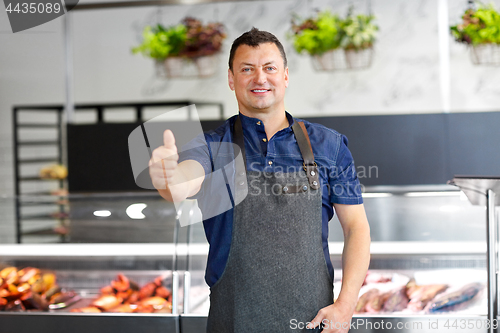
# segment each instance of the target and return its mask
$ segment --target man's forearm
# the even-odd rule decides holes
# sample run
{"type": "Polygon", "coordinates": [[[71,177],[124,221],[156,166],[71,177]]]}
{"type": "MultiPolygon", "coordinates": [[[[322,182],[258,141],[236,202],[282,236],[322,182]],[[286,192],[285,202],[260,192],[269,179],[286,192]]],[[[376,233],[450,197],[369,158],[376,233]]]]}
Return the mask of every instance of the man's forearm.
{"type": "Polygon", "coordinates": [[[175,174],[170,183],[166,184],[166,188],[162,189],[158,189],[159,194],[168,201],[173,202],[180,202],[198,193],[204,180],[204,171],[201,164],[193,160],[187,160],[179,164],[175,174]]]}
{"type": "Polygon", "coordinates": [[[363,224],[352,227],[345,235],[344,244],[344,248],[342,256],[342,284],[341,291],[337,300],[339,302],[347,305],[354,310],[358,299],[358,294],[366,275],[370,259],[370,239],[369,228],[363,224]]]}

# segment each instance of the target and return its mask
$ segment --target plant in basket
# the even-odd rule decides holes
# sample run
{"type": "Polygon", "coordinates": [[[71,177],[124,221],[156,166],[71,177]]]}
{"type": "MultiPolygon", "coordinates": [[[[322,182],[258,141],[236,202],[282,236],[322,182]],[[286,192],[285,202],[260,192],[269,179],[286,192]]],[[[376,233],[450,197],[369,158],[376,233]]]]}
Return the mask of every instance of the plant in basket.
{"type": "Polygon", "coordinates": [[[222,46],[222,42],[226,37],[222,23],[210,23],[204,26],[200,21],[194,18],[187,17],[178,25],[169,27],[165,27],[160,24],[154,27],[146,26],[143,33],[143,40],[142,44],[131,49],[133,53],[141,53],[145,56],[155,59],[160,66],[164,66],[164,70],[167,77],[176,77],[185,76],[184,65],[191,62],[195,64],[199,76],[203,77],[212,75],[215,71],[217,60],[215,56],[220,50],[222,46]]]}
{"type": "Polygon", "coordinates": [[[372,15],[365,15],[361,14],[355,15],[352,14],[352,8],[350,8],[348,13],[346,19],[342,21],[342,29],[344,32],[341,42],[341,46],[345,51],[346,64],[348,68],[365,68],[371,66],[373,47],[373,43],[375,42],[378,26],[372,22],[376,18],[372,15]]]}
{"type": "Polygon", "coordinates": [[[456,25],[450,27],[451,34],[457,42],[463,43],[471,47],[471,57],[474,64],[495,65],[500,65],[500,13],[498,13],[492,4],[487,5],[477,2],[477,9],[472,8],[468,8],[462,16],[462,22],[456,25]]]}
{"type": "Polygon", "coordinates": [[[332,14],[328,11],[322,11],[324,12],[319,12],[316,18],[308,18],[301,22],[297,23],[296,21],[299,17],[295,16],[292,20],[292,27],[293,35],[291,36],[295,50],[299,53],[306,51],[310,56],[320,55],[326,52],[339,48],[342,35],[341,34],[341,22],[337,15],[332,14]]]}
{"type": "Polygon", "coordinates": [[[359,15],[353,16],[351,7],[345,19],[340,18],[337,14],[333,14],[328,10],[318,12],[316,16],[297,22],[298,18],[296,15],[292,20],[292,33],[288,35],[292,39],[295,50],[299,53],[307,52],[312,57],[314,67],[318,70],[331,70],[351,68],[361,68],[368,67],[371,62],[371,52],[378,28],[373,22],[374,16],[359,15]],[[367,54],[365,50],[371,51],[367,54]]]}
{"type": "Polygon", "coordinates": [[[210,23],[204,26],[199,20],[190,17],[186,17],[181,23],[187,28],[187,39],[182,54],[195,62],[199,75],[203,77],[212,75],[215,71],[217,62],[216,54],[219,53],[222,47],[222,43],[226,36],[224,30],[224,26],[220,23],[210,23]]]}

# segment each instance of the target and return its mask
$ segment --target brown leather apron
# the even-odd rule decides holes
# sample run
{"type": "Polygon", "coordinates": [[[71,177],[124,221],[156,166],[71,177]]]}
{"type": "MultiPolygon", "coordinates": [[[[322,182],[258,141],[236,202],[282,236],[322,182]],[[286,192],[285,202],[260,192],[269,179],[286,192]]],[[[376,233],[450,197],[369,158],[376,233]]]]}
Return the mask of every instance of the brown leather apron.
{"type": "MultiPolygon", "coordinates": [[[[303,123],[295,122],[292,128],[304,161],[303,169],[288,173],[271,173],[237,170],[236,177],[236,188],[247,182],[248,186],[248,194],[234,209],[234,213],[231,248],[225,269],[221,277],[211,289],[210,299],[211,303],[207,328],[208,333],[243,332],[253,333],[264,332],[311,332],[297,327],[312,320],[320,309],[333,303],[333,284],[327,268],[322,245],[322,196],[317,169],[308,136],[303,123]]],[[[241,120],[237,118],[234,130],[234,142],[240,146],[245,161],[243,132],[241,126],[241,120]]]]}

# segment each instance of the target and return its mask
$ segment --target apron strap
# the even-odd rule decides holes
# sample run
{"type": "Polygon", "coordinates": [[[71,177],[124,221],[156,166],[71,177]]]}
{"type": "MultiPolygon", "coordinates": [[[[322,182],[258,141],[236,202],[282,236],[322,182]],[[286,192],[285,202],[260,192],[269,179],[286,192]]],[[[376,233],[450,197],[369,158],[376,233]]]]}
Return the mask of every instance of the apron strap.
{"type": "MultiPolygon", "coordinates": [[[[303,122],[294,122],[292,129],[296,138],[303,160],[303,167],[308,179],[310,188],[316,190],[320,187],[318,170],[317,169],[317,165],[314,160],[314,155],[307,131],[303,122]]],[[[246,158],[243,131],[241,121],[239,115],[234,122],[234,131],[233,140],[240,148],[244,163],[245,169],[246,171],[246,158]]]]}
{"type": "Polygon", "coordinates": [[[303,165],[307,177],[309,181],[309,184],[312,189],[316,190],[320,187],[319,180],[319,176],[316,163],[314,160],[314,156],[311,145],[309,137],[307,131],[303,122],[295,122],[292,126],[293,131],[301,153],[304,160],[303,165]]]}
{"type": "Polygon", "coordinates": [[[244,139],[242,126],[241,121],[239,116],[238,116],[235,121],[234,126],[233,141],[240,149],[242,155],[244,167],[246,172],[246,156],[245,152],[244,139]]]}

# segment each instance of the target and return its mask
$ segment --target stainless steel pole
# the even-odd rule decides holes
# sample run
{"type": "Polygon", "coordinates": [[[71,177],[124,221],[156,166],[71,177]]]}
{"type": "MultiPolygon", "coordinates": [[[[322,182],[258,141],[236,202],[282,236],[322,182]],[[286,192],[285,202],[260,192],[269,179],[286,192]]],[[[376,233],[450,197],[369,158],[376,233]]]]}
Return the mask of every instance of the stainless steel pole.
{"type": "Polygon", "coordinates": [[[495,209],[495,194],[490,188],[487,192],[487,258],[488,280],[488,307],[489,333],[497,331],[492,328],[496,322],[497,312],[497,272],[496,239],[495,226],[496,228],[495,209]]]}
{"type": "Polygon", "coordinates": [[[184,274],[184,288],[183,307],[183,314],[189,314],[190,312],[190,294],[191,280],[191,276],[190,272],[186,270],[184,274]]]}
{"type": "Polygon", "coordinates": [[[72,39],[72,35],[71,12],[67,12],[64,16],[64,31],[65,61],[65,114],[66,122],[71,124],[74,119],[74,113],[73,82],[73,58],[72,39]]]}

